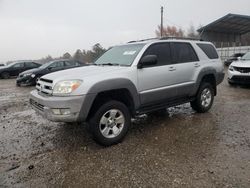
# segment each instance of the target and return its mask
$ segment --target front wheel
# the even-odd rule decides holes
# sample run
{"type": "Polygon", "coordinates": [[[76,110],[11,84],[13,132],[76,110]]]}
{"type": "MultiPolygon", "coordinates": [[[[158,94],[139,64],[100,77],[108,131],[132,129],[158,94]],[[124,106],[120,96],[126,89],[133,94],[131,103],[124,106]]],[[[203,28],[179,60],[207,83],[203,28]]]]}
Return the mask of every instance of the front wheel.
{"type": "Polygon", "coordinates": [[[202,83],[202,85],[200,87],[195,100],[191,102],[191,107],[196,111],[200,113],[204,113],[208,111],[211,107],[213,103],[214,99],[214,93],[215,93],[214,89],[210,83],[202,83]]]}
{"type": "Polygon", "coordinates": [[[110,101],[106,103],[105,103],[99,107],[99,108],[90,119],[89,123],[91,131],[96,142],[104,146],[108,146],[116,144],[122,141],[126,135],[130,126],[131,122],[131,115],[126,105],[118,101],[110,101]]]}

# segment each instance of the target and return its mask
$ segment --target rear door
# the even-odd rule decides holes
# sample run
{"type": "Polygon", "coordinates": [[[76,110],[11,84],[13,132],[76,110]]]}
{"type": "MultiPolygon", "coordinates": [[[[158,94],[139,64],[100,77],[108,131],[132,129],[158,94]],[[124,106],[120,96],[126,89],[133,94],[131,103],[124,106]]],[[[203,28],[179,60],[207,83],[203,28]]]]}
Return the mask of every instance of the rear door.
{"type": "Polygon", "coordinates": [[[191,44],[187,42],[171,42],[171,43],[172,64],[174,73],[172,80],[174,81],[177,91],[176,97],[183,97],[187,96],[191,94],[195,86],[194,73],[199,69],[200,65],[200,63],[197,55],[191,44]]]}

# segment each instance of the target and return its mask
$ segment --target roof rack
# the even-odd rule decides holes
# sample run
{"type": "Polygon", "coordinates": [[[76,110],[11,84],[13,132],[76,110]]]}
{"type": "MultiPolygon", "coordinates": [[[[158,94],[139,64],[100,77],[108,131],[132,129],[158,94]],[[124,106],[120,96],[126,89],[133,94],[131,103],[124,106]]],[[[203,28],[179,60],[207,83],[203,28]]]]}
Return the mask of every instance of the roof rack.
{"type": "Polygon", "coordinates": [[[192,40],[199,41],[203,41],[203,40],[199,38],[185,37],[179,37],[173,36],[169,36],[167,37],[162,37],[158,39],[161,40],[167,40],[171,39],[184,40],[192,40]]]}
{"type": "Polygon", "coordinates": [[[152,40],[159,40],[159,38],[147,38],[149,39],[145,39],[134,41],[129,41],[128,43],[142,42],[152,40]]]}
{"type": "Polygon", "coordinates": [[[202,39],[198,38],[184,37],[166,36],[168,37],[153,38],[144,39],[135,41],[129,41],[128,43],[142,42],[152,40],[169,40],[173,39],[180,40],[190,40],[199,41],[203,41],[202,39]]]}

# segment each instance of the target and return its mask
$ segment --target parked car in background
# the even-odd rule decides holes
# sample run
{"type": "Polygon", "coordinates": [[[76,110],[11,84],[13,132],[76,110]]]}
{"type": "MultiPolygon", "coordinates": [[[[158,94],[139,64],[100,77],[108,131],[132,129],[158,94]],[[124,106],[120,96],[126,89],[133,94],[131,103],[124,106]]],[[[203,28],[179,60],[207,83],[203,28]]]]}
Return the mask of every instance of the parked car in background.
{"type": "Polygon", "coordinates": [[[247,52],[239,61],[235,61],[229,66],[228,73],[228,82],[230,85],[239,84],[250,84],[250,52],[247,52]]]}
{"type": "Polygon", "coordinates": [[[8,65],[0,67],[0,77],[4,79],[7,79],[11,77],[15,77],[17,76],[22,72],[30,69],[37,68],[41,66],[42,65],[32,61],[17,61],[19,62],[14,62],[8,65]]]}
{"type": "Polygon", "coordinates": [[[227,59],[226,59],[224,63],[227,67],[228,66],[234,61],[237,61],[239,57],[240,59],[244,54],[245,56],[245,53],[236,53],[234,54],[227,59]]]}
{"type": "Polygon", "coordinates": [[[16,80],[16,84],[17,86],[24,85],[35,85],[38,78],[49,73],[50,73],[62,70],[78,67],[86,65],[80,62],[72,60],[68,60],[64,59],[65,60],[55,60],[42,65],[38,68],[30,69],[32,70],[25,71],[19,74],[18,78],[16,80]]]}
{"type": "Polygon", "coordinates": [[[1,63],[0,62],[0,67],[5,66],[5,64],[1,63]]]}

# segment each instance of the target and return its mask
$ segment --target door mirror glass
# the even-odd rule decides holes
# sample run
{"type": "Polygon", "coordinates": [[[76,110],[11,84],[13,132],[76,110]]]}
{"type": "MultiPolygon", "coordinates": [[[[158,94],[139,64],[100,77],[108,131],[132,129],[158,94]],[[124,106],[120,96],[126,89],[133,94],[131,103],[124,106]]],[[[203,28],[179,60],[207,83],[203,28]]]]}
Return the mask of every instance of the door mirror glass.
{"type": "Polygon", "coordinates": [[[139,70],[140,69],[144,67],[155,65],[157,64],[157,56],[155,55],[147,55],[145,56],[144,56],[141,60],[138,65],[139,70]]]}

